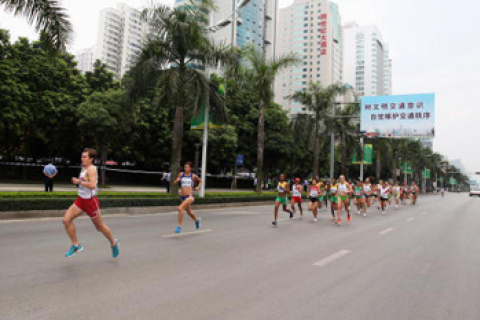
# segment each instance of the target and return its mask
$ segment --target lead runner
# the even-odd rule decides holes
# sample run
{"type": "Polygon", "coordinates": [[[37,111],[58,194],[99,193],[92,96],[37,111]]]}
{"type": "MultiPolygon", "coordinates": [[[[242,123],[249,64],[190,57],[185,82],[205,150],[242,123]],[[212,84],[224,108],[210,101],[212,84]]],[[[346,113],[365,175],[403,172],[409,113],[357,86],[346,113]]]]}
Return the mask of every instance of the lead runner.
{"type": "Polygon", "coordinates": [[[113,257],[116,258],[119,254],[119,241],[114,239],[110,230],[104,223],[100,210],[100,204],[97,195],[98,176],[96,167],[92,164],[97,154],[94,149],[86,148],[82,153],[81,157],[82,169],[79,178],[71,178],[72,183],[78,186],[78,197],[72,206],[68,209],[63,218],[63,224],[72,244],[70,248],[65,255],[65,257],[72,257],[78,252],[82,251],[84,248],[79,242],[77,238],[75,225],[73,221],[84,212],[88,215],[98,231],[101,232],[110,243],[113,257]]]}

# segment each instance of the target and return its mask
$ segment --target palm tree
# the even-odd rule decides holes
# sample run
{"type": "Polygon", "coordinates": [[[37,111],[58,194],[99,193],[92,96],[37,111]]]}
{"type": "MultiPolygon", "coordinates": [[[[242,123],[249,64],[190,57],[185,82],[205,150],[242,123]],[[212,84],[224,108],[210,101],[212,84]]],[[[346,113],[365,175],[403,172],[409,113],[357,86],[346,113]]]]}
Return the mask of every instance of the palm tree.
{"type": "MultiPolygon", "coordinates": [[[[171,106],[174,110],[171,162],[171,176],[176,177],[180,170],[180,163],[182,155],[182,146],[185,120],[187,116],[193,116],[197,110],[199,104],[207,105],[214,101],[222,101],[210,80],[205,75],[202,67],[215,66],[221,61],[238,59],[237,53],[227,47],[217,47],[209,39],[205,33],[207,25],[206,13],[214,8],[209,0],[192,1],[188,6],[173,9],[165,5],[156,5],[144,11],[143,16],[152,25],[152,30],[143,47],[135,65],[128,74],[129,82],[127,86],[128,97],[132,102],[137,101],[152,91],[157,91],[157,102],[163,106],[171,106]]],[[[223,103],[211,105],[213,111],[222,112],[223,103]]],[[[175,194],[177,189],[172,177],[170,193],[175,194]]]]}
{"type": "Polygon", "coordinates": [[[297,91],[291,96],[291,100],[298,102],[305,106],[314,122],[314,154],[312,171],[314,177],[318,177],[320,152],[320,127],[323,125],[327,115],[327,111],[333,107],[335,97],[345,92],[345,87],[338,84],[333,84],[325,88],[321,86],[320,82],[310,82],[307,91],[297,91]]]}
{"type": "Polygon", "coordinates": [[[68,44],[70,44],[72,40],[73,29],[69,19],[69,17],[64,8],[60,5],[60,1],[54,0],[0,0],[0,5],[4,5],[7,12],[12,12],[16,16],[20,15],[25,17],[29,23],[34,25],[36,31],[41,33],[44,38],[57,50],[65,51],[68,44]]]}
{"type": "Polygon", "coordinates": [[[355,137],[358,130],[358,121],[357,119],[359,112],[357,104],[349,104],[336,112],[335,117],[333,114],[333,100],[332,103],[332,108],[329,109],[329,113],[326,117],[326,133],[340,133],[342,150],[341,161],[341,171],[348,179],[348,149],[354,148],[357,144],[355,137]]]}
{"type": "Polygon", "coordinates": [[[276,75],[283,69],[299,61],[293,54],[288,54],[281,57],[270,60],[265,57],[264,53],[258,50],[254,46],[249,46],[245,52],[245,58],[247,66],[246,74],[249,74],[250,81],[255,84],[252,94],[257,98],[259,103],[258,108],[259,116],[257,130],[257,170],[256,174],[258,183],[256,191],[260,193],[263,179],[264,144],[265,138],[264,130],[265,114],[265,108],[269,106],[273,101],[274,96],[273,85],[276,75]]]}

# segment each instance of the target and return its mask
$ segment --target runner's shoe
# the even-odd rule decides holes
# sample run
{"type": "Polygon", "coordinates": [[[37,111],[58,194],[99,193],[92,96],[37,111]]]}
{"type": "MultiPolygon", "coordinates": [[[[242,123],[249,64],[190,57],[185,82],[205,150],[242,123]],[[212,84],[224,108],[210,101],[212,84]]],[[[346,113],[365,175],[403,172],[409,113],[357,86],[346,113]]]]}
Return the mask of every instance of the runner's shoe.
{"type": "Polygon", "coordinates": [[[293,212],[290,211],[290,219],[293,219],[294,215],[293,212]]]}
{"type": "Polygon", "coordinates": [[[77,244],[79,245],[77,246],[72,245],[65,255],[65,257],[71,257],[75,255],[78,252],[82,251],[84,248],[81,244],[77,244]]]}
{"type": "Polygon", "coordinates": [[[111,247],[112,249],[112,256],[113,258],[117,258],[120,252],[119,245],[119,241],[117,238],[115,241],[115,245],[111,247]]]}
{"type": "Polygon", "coordinates": [[[278,226],[278,222],[276,221],[272,221],[272,225],[276,227],[278,226]]]}
{"type": "Polygon", "coordinates": [[[342,223],[342,220],[340,219],[339,218],[336,222],[336,223],[339,227],[342,223]]]}
{"type": "Polygon", "coordinates": [[[195,226],[197,230],[201,228],[201,218],[198,218],[197,222],[196,220],[195,222],[195,226]]]}
{"type": "Polygon", "coordinates": [[[365,213],[364,212],[363,217],[367,217],[367,214],[365,213]]]}
{"type": "Polygon", "coordinates": [[[179,226],[177,226],[175,232],[177,234],[181,233],[182,228],[179,226]]]}
{"type": "Polygon", "coordinates": [[[348,213],[347,221],[350,222],[352,221],[352,216],[349,214],[348,213]]]}

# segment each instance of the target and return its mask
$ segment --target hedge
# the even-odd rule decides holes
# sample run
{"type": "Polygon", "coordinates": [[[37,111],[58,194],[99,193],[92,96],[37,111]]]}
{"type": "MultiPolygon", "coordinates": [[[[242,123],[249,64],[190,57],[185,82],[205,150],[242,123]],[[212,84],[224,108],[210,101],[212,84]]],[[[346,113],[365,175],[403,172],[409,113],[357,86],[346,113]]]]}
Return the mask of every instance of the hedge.
{"type": "MultiPolygon", "coordinates": [[[[56,210],[67,209],[72,203],[74,198],[70,196],[70,198],[56,198],[34,199],[30,198],[18,199],[0,199],[0,212],[15,211],[46,210],[56,210]]],[[[122,198],[100,197],[101,204],[102,208],[127,207],[141,207],[164,206],[173,206],[177,205],[181,202],[178,197],[164,197],[150,198],[146,197],[138,198],[122,198]]],[[[273,201],[274,197],[270,195],[243,196],[239,195],[231,196],[216,195],[203,198],[196,198],[195,204],[233,203],[244,202],[250,202],[273,201]]]]}
{"type": "MultiPolygon", "coordinates": [[[[0,199],[53,199],[66,198],[70,199],[76,197],[77,193],[74,191],[69,192],[0,192],[0,199]]],[[[123,192],[101,191],[98,198],[173,198],[178,198],[177,196],[165,193],[151,192],[123,192]]],[[[206,193],[207,197],[243,197],[260,196],[256,193],[252,192],[227,192],[225,193],[206,193]]],[[[265,195],[274,196],[275,192],[264,192],[261,196],[265,195]]]]}

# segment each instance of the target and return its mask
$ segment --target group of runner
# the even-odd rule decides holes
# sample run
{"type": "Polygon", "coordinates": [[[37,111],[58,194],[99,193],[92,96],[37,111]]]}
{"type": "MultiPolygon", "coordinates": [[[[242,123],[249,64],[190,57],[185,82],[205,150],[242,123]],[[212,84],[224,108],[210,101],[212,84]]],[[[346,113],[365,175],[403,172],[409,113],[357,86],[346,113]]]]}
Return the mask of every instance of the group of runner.
{"type": "MultiPolygon", "coordinates": [[[[377,202],[377,207],[385,215],[387,206],[394,200],[397,209],[409,199],[412,205],[416,204],[417,197],[419,190],[415,181],[410,185],[391,184],[387,181],[380,181],[376,184],[372,183],[368,177],[365,181],[347,182],[343,174],[338,179],[334,179],[330,182],[316,178],[312,180],[307,189],[308,210],[312,212],[314,221],[318,220],[318,210],[330,203],[331,219],[339,226],[342,222],[342,212],[345,208],[348,222],[352,220],[350,209],[351,199],[356,207],[357,213],[367,217],[367,210],[377,202]]],[[[78,187],[78,195],[76,201],[72,204],[63,217],[63,223],[66,231],[71,241],[71,245],[65,256],[71,257],[84,249],[78,240],[75,226],[73,221],[84,212],[89,216],[96,229],[103,234],[110,244],[113,258],[117,258],[120,252],[119,240],[114,238],[111,231],[104,223],[100,209],[100,203],[97,197],[98,191],[98,174],[94,162],[97,152],[93,149],[84,149],[81,157],[82,167],[79,177],[71,179],[72,183],[78,187]]],[[[197,230],[201,228],[201,220],[190,207],[195,200],[193,193],[199,190],[203,182],[192,170],[192,165],[189,161],[184,165],[184,169],[176,178],[175,183],[179,185],[179,192],[181,203],[178,208],[178,218],[175,233],[181,233],[183,224],[185,210],[193,221],[197,230]]],[[[278,214],[281,205],[284,211],[289,213],[291,220],[296,214],[296,205],[300,213],[299,218],[303,219],[302,196],[303,187],[299,178],[295,179],[292,189],[282,173],[276,189],[277,194],[275,204],[273,225],[278,227],[278,214]],[[291,193],[290,210],[288,197],[291,193]]]]}
{"type": "MultiPolygon", "coordinates": [[[[318,218],[318,210],[325,206],[326,208],[330,204],[331,220],[338,225],[342,225],[342,211],[345,210],[348,223],[353,220],[350,210],[352,202],[357,214],[367,218],[369,208],[376,205],[378,209],[384,214],[386,214],[387,205],[392,205],[392,200],[397,210],[401,204],[406,205],[408,200],[412,206],[416,204],[419,192],[419,188],[416,182],[402,185],[381,180],[376,183],[372,183],[370,177],[362,181],[346,181],[345,175],[341,175],[338,180],[334,179],[330,182],[316,178],[312,179],[307,188],[308,210],[312,212],[314,223],[318,218]]],[[[275,205],[273,225],[278,227],[278,214],[280,206],[283,206],[283,211],[289,213],[291,220],[295,217],[297,207],[299,211],[299,219],[303,219],[302,194],[304,187],[301,183],[300,178],[295,178],[293,186],[290,191],[290,185],[286,180],[286,176],[281,173],[276,190],[277,194],[275,205]],[[291,194],[290,209],[288,197],[291,194]]]]}

